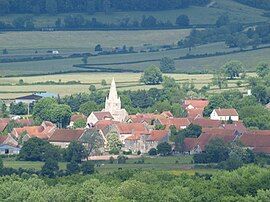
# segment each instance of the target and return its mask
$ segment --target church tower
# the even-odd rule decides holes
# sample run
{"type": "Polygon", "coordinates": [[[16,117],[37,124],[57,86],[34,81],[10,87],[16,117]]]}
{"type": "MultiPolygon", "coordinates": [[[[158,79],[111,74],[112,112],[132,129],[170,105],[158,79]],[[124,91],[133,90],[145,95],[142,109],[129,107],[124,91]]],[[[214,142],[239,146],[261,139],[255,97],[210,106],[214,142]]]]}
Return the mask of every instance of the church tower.
{"type": "Polygon", "coordinates": [[[123,122],[127,120],[128,116],[128,114],[126,110],[121,108],[121,100],[117,93],[116,85],[115,82],[114,77],[111,84],[110,91],[108,97],[106,97],[105,107],[106,108],[101,111],[110,112],[116,122],[117,121],[123,122]]]}
{"type": "Polygon", "coordinates": [[[121,109],[121,101],[119,96],[118,98],[117,89],[116,91],[116,86],[114,78],[113,78],[110,89],[109,95],[110,96],[106,97],[105,107],[105,111],[107,111],[113,113],[116,111],[121,109]]]}

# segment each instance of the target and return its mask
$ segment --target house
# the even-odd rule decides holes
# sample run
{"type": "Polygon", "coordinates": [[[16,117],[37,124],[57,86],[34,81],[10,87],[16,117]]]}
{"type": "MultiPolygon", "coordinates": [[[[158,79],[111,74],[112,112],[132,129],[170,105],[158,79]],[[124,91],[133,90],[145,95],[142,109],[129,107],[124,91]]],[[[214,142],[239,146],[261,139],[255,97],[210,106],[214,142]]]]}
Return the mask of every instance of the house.
{"type": "Polygon", "coordinates": [[[81,120],[85,121],[86,122],[87,121],[87,117],[85,115],[81,114],[73,114],[70,119],[70,122],[69,127],[73,128],[71,127],[73,127],[75,122],[81,120]]]}
{"type": "Polygon", "coordinates": [[[148,133],[148,129],[146,128],[144,124],[140,123],[116,123],[118,124],[114,124],[110,132],[116,132],[118,134],[120,141],[122,141],[124,144],[124,140],[129,137],[136,133],[148,133]]]}
{"type": "Polygon", "coordinates": [[[194,154],[204,152],[206,146],[210,141],[211,140],[215,138],[219,138],[222,139],[227,143],[235,141],[239,136],[239,134],[237,131],[233,130],[227,130],[219,128],[206,128],[202,130],[202,134],[197,138],[185,138],[184,143],[184,151],[189,153],[190,154],[194,154]]]}
{"type": "Polygon", "coordinates": [[[221,125],[220,128],[224,128],[226,130],[235,130],[242,134],[247,132],[248,130],[245,126],[243,122],[237,121],[239,122],[234,122],[230,124],[228,124],[226,123],[221,125]]]}
{"type": "Polygon", "coordinates": [[[214,120],[227,121],[231,120],[232,121],[239,121],[239,117],[238,112],[234,109],[222,109],[218,108],[220,109],[214,109],[210,116],[210,119],[214,120]]]}
{"type": "Polygon", "coordinates": [[[84,129],[55,129],[51,136],[49,137],[48,141],[52,144],[61,148],[67,148],[69,144],[73,141],[78,141],[80,137],[81,137],[84,132],[84,129]]]}
{"type": "Polygon", "coordinates": [[[2,136],[0,136],[0,145],[7,145],[14,146],[18,146],[18,142],[9,134],[8,135],[2,136]]]}
{"type": "Polygon", "coordinates": [[[0,155],[18,155],[20,152],[20,148],[15,146],[4,144],[0,144],[0,155]]]}
{"type": "Polygon", "coordinates": [[[36,95],[35,94],[31,94],[31,95],[24,96],[16,98],[15,97],[15,102],[16,104],[21,103],[28,104],[26,105],[32,104],[39,100],[43,98],[42,96],[36,95]]]}
{"type": "Polygon", "coordinates": [[[189,120],[190,119],[184,118],[167,118],[169,119],[163,118],[159,118],[155,121],[155,125],[160,125],[165,126],[165,129],[168,130],[169,130],[170,126],[174,126],[179,130],[187,128],[191,123],[189,120]]]}
{"type": "Polygon", "coordinates": [[[14,128],[11,133],[12,136],[20,142],[24,142],[29,140],[31,138],[36,137],[44,140],[48,140],[51,135],[52,135],[56,128],[56,125],[48,121],[44,121],[40,126],[25,126],[21,128],[14,128]]]}
{"type": "Polygon", "coordinates": [[[201,126],[203,128],[218,128],[222,126],[222,122],[218,120],[213,120],[206,118],[196,117],[198,118],[193,119],[189,119],[192,124],[201,126]]]}
{"type": "Polygon", "coordinates": [[[110,112],[92,112],[87,119],[87,127],[90,128],[94,126],[98,121],[105,120],[113,120],[113,117],[110,112]]]}
{"type": "Polygon", "coordinates": [[[169,131],[165,130],[153,130],[147,133],[139,132],[137,132],[135,133],[124,140],[125,144],[123,145],[125,145],[124,149],[128,151],[129,150],[130,150],[134,153],[138,152],[139,151],[143,153],[147,153],[150,149],[158,147],[157,146],[157,145],[163,142],[168,142],[169,140],[169,131]]]}
{"type": "Polygon", "coordinates": [[[191,100],[185,100],[182,106],[187,111],[188,117],[189,118],[193,118],[193,119],[197,117],[203,117],[203,113],[206,106],[207,107],[209,103],[209,101],[205,99],[195,99],[191,100]]]}
{"type": "Polygon", "coordinates": [[[41,92],[39,93],[34,93],[34,95],[41,96],[43,98],[57,98],[58,96],[58,94],[46,92],[41,92]]]}
{"type": "Polygon", "coordinates": [[[248,131],[243,134],[239,139],[241,141],[243,145],[252,150],[256,153],[261,153],[270,154],[270,130],[256,130],[254,131],[248,131]]]}
{"type": "Polygon", "coordinates": [[[173,114],[169,111],[165,111],[160,114],[150,113],[142,114],[130,115],[127,121],[127,122],[132,123],[145,123],[147,125],[153,125],[155,120],[159,118],[173,118],[173,114]]]}

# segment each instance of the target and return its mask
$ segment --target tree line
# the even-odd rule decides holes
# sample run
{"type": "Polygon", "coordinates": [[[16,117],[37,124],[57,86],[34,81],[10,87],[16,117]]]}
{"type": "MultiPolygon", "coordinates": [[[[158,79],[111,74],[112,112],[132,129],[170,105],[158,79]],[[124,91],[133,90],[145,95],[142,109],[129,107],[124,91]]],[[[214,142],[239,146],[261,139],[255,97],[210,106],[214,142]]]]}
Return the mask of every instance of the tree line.
{"type": "Polygon", "coordinates": [[[152,11],[174,9],[186,8],[192,5],[203,6],[210,2],[207,0],[0,0],[0,13],[3,14],[15,13],[17,14],[26,13],[41,14],[45,13],[54,14],[60,13],[81,12],[86,12],[90,14],[97,12],[102,12],[109,13],[113,11],[152,11]]]}
{"type": "Polygon", "coordinates": [[[266,44],[270,42],[270,24],[266,23],[252,27],[248,27],[243,25],[244,24],[230,22],[229,16],[226,14],[222,14],[216,22],[216,26],[212,28],[208,28],[203,30],[193,29],[190,34],[186,39],[179,41],[178,45],[191,49],[197,45],[207,44],[208,43],[221,42],[225,42],[228,47],[233,48],[240,48],[241,50],[249,46],[253,46],[251,47],[256,48],[262,44],[266,44]]]}
{"type": "Polygon", "coordinates": [[[212,174],[176,175],[175,173],[164,171],[146,171],[125,169],[103,174],[89,175],[75,175],[57,178],[53,179],[41,178],[35,175],[29,175],[25,174],[20,177],[15,175],[0,178],[1,183],[0,186],[1,191],[0,196],[0,200],[5,201],[100,201],[187,201],[270,201],[270,180],[269,182],[270,173],[269,169],[250,165],[231,172],[223,171],[212,174]]]}
{"type": "Polygon", "coordinates": [[[235,1],[249,6],[262,9],[269,10],[270,10],[270,1],[268,0],[233,0],[235,1]]]}

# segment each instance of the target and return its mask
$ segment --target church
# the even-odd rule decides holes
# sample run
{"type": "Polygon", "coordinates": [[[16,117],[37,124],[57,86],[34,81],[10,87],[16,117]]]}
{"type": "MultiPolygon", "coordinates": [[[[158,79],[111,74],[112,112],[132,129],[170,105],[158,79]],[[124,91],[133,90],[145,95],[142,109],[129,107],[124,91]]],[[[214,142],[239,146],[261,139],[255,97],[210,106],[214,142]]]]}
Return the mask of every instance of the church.
{"type": "Polygon", "coordinates": [[[128,114],[126,110],[121,108],[121,100],[117,93],[116,84],[114,78],[113,79],[110,87],[110,91],[108,97],[106,97],[105,108],[100,112],[92,112],[89,117],[88,116],[87,123],[88,127],[94,126],[98,121],[103,120],[112,120],[120,122],[125,122],[128,118],[128,114]]]}

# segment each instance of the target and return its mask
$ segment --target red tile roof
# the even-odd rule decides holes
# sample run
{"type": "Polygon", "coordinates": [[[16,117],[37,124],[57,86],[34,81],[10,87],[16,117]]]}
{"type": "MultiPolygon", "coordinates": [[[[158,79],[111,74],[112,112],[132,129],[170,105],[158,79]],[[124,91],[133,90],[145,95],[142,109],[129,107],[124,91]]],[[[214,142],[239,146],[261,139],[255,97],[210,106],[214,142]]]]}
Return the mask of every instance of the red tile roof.
{"type": "Polygon", "coordinates": [[[203,117],[203,115],[204,109],[202,108],[198,108],[194,109],[187,109],[188,117],[189,118],[203,117]]]}
{"type": "Polygon", "coordinates": [[[16,122],[24,126],[30,126],[34,125],[34,120],[32,119],[17,119],[16,122]]]}
{"type": "Polygon", "coordinates": [[[50,142],[68,142],[77,141],[82,135],[84,131],[84,129],[75,129],[77,130],[69,129],[56,129],[53,133],[51,137],[49,139],[50,142]]]}
{"type": "Polygon", "coordinates": [[[247,132],[247,129],[243,123],[244,122],[235,122],[231,124],[223,124],[222,127],[226,130],[236,130],[241,133],[247,132]]]}
{"type": "Polygon", "coordinates": [[[161,116],[164,116],[166,118],[172,118],[173,116],[173,114],[169,111],[165,111],[161,113],[161,116]]]}
{"type": "Polygon", "coordinates": [[[171,118],[165,119],[167,118],[161,118],[163,119],[158,119],[161,124],[166,126],[166,129],[169,129],[169,127],[174,125],[177,129],[179,129],[183,127],[186,127],[190,125],[190,123],[189,119],[185,118],[171,118]]]}
{"type": "Polygon", "coordinates": [[[260,130],[256,130],[258,131],[249,131],[245,133],[240,137],[240,141],[246,146],[249,147],[253,147],[255,151],[259,151],[262,148],[270,147],[270,130],[264,130],[266,131],[260,130]]]}
{"type": "Polygon", "coordinates": [[[142,114],[130,115],[129,117],[133,123],[141,123],[145,122],[149,124],[151,124],[152,121],[157,119],[160,118],[165,118],[164,116],[157,114],[152,113],[148,113],[146,114],[142,114]]]}
{"type": "Polygon", "coordinates": [[[215,109],[216,112],[218,116],[238,116],[238,112],[234,109],[233,108],[231,109],[215,109]]]}
{"type": "Polygon", "coordinates": [[[2,144],[7,140],[8,136],[0,136],[0,144],[2,144]]]}
{"type": "Polygon", "coordinates": [[[43,122],[42,125],[38,126],[27,126],[20,128],[14,128],[12,132],[13,135],[17,138],[24,132],[25,132],[31,137],[36,137],[42,139],[48,139],[53,133],[56,128],[57,127],[50,122],[43,122]]]}
{"type": "Polygon", "coordinates": [[[217,128],[221,126],[222,124],[222,122],[218,120],[213,120],[205,118],[197,118],[193,120],[190,120],[192,124],[201,126],[203,128],[217,128]]]}
{"type": "Polygon", "coordinates": [[[190,150],[194,149],[195,146],[199,145],[202,151],[206,150],[205,149],[205,146],[209,143],[211,139],[218,138],[222,139],[227,143],[234,141],[237,136],[234,130],[226,130],[218,128],[205,128],[204,130],[203,128],[202,134],[197,138],[185,138],[184,142],[185,144],[186,151],[190,151],[190,150]]]}
{"type": "Polygon", "coordinates": [[[207,105],[208,107],[209,101],[205,99],[195,99],[193,100],[185,100],[184,102],[184,106],[188,107],[190,105],[194,107],[195,108],[200,108],[204,109],[207,105]]]}
{"type": "Polygon", "coordinates": [[[117,127],[115,128],[117,128],[120,134],[132,134],[136,132],[148,133],[148,131],[144,124],[140,123],[118,123],[114,125],[117,127]]]}
{"type": "Polygon", "coordinates": [[[169,133],[167,130],[152,130],[150,133],[150,135],[148,139],[146,140],[149,141],[160,141],[167,137],[169,133]]]}
{"type": "Polygon", "coordinates": [[[93,113],[96,117],[98,120],[110,119],[114,119],[113,118],[110,112],[93,112],[93,113]]]}

